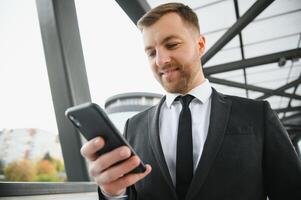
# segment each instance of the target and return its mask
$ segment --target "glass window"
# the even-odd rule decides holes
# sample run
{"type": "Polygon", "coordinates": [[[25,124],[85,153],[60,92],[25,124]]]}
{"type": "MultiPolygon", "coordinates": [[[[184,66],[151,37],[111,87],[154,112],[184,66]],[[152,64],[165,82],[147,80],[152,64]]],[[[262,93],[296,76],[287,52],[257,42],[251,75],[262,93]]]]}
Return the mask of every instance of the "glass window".
{"type": "Polygon", "coordinates": [[[35,1],[2,0],[0,3],[0,53],[0,90],[1,94],[0,101],[0,181],[64,181],[66,178],[56,122],[47,73],[35,1]]]}
{"type": "Polygon", "coordinates": [[[236,20],[234,6],[233,1],[220,1],[220,3],[214,4],[211,6],[204,7],[197,9],[195,9],[196,14],[198,15],[200,26],[201,32],[206,33],[204,32],[209,32],[218,30],[223,29],[226,27],[230,27],[236,20]],[[219,13],[218,15],[215,13],[219,13]]]}
{"type": "Polygon", "coordinates": [[[125,133],[124,132],[124,127],[127,119],[133,116],[139,112],[119,112],[117,113],[112,113],[108,115],[109,117],[112,121],[121,134],[125,133]]]}
{"type": "Polygon", "coordinates": [[[164,91],[153,77],[147,58],[145,54],[141,34],[135,25],[115,1],[100,1],[96,0],[90,1],[84,1],[76,0],[75,2],[82,44],[92,101],[103,107],[106,99],[118,94],[130,92],[145,92],[164,93],[164,91]]]}

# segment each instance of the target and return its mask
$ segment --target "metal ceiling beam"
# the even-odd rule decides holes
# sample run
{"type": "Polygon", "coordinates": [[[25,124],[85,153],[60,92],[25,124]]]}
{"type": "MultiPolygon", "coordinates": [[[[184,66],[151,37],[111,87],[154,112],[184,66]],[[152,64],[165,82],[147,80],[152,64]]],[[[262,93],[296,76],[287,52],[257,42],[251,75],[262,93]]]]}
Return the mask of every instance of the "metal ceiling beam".
{"type": "Polygon", "coordinates": [[[297,106],[293,107],[290,107],[278,109],[276,109],[274,110],[278,113],[288,112],[297,111],[301,111],[301,106],[297,106]]]}
{"type": "MultiPolygon", "coordinates": [[[[297,85],[301,83],[301,79],[299,75],[299,78],[284,85],[274,90],[272,90],[276,93],[280,93],[287,89],[288,89],[297,85]]],[[[255,99],[265,99],[275,94],[273,93],[265,93],[265,94],[255,99]]],[[[290,94],[296,96],[298,95],[292,94],[290,94]]],[[[295,97],[291,97],[289,98],[293,98],[295,97]]],[[[300,97],[299,95],[298,97],[300,97]]]]}
{"type": "Polygon", "coordinates": [[[301,132],[293,133],[292,133],[291,129],[296,130],[301,130],[301,125],[297,124],[291,124],[284,122],[286,123],[282,123],[283,125],[287,130],[290,137],[291,139],[291,136],[295,137],[297,135],[301,135],[301,132]]]}
{"type": "Polygon", "coordinates": [[[224,35],[209,49],[202,58],[202,62],[204,66],[220,49],[221,49],[232,39],[242,30],[266,8],[275,0],[258,0],[240,17],[238,21],[232,25],[224,35]]]}
{"type": "Polygon", "coordinates": [[[291,124],[301,124],[299,123],[301,120],[300,121],[301,117],[301,112],[298,112],[298,113],[291,115],[287,117],[285,117],[281,119],[282,123],[291,124]]]}
{"type": "Polygon", "coordinates": [[[255,67],[261,65],[277,62],[278,62],[280,58],[285,58],[288,60],[299,58],[301,57],[301,48],[297,48],[292,50],[284,51],[267,55],[256,57],[238,61],[231,62],[223,64],[213,66],[205,67],[204,70],[204,74],[208,76],[214,74],[219,73],[236,70],[246,68],[255,67]]]}
{"type": "Polygon", "coordinates": [[[133,0],[129,1],[125,0],[115,0],[119,5],[126,13],[128,15],[135,25],[136,25],[138,20],[149,10],[151,9],[151,8],[147,2],[145,1],[147,0],[133,0]]]}
{"type": "Polygon", "coordinates": [[[251,90],[254,91],[265,93],[270,95],[274,95],[286,97],[290,97],[299,100],[301,100],[301,96],[291,94],[280,91],[268,89],[252,85],[248,84],[247,86],[244,84],[232,81],[221,79],[209,76],[208,78],[210,82],[218,84],[225,85],[238,88],[251,90]]]}

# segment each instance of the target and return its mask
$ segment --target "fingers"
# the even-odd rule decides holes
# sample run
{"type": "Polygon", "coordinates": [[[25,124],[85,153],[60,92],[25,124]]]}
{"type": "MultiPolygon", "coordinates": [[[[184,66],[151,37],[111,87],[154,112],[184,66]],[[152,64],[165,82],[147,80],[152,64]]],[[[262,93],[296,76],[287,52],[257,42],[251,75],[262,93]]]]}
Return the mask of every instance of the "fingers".
{"type": "Polygon", "coordinates": [[[150,165],[147,164],[146,167],[146,171],[143,173],[132,173],[128,174],[124,177],[121,178],[116,181],[115,181],[118,186],[123,187],[125,187],[123,186],[128,187],[134,184],[145,177],[146,176],[150,173],[152,169],[150,165]]]}
{"type": "Polygon", "coordinates": [[[140,162],[139,158],[136,156],[132,156],[132,157],[125,161],[115,166],[114,166],[103,172],[102,172],[98,178],[98,182],[102,184],[106,184],[110,182],[112,182],[123,176],[138,166],[140,162]]]}
{"type": "Polygon", "coordinates": [[[80,151],[83,156],[89,160],[92,161],[96,160],[98,157],[99,156],[95,153],[103,147],[105,143],[103,138],[102,137],[98,137],[89,141],[83,145],[80,151]]]}
{"type": "Polygon", "coordinates": [[[90,161],[90,173],[95,179],[96,183],[100,186],[102,190],[109,194],[115,195],[121,193],[129,186],[134,184],[138,181],[142,179],[148,174],[150,173],[151,169],[150,165],[146,165],[146,171],[143,173],[128,173],[135,169],[140,163],[140,159],[136,156],[131,156],[131,150],[126,146],[119,147],[111,151],[101,155],[98,155],[97,152],[104,147],[105,143],[104,139],[101,137],[97,137],[85,143],[81,149],[81,154],[90,161]]]}
{"type": "MultiPolygon", "coordinates": [[[[96,176],[97,175],[101,172],[120,161],[124,160],[130,157],[131,156],[131,152],[129,148],[125,146],[123,146],[115,149],[98,157],[90,166],[90,173],[92,176],[96,176]]],[[[131,167],[128,165],[132,164],[137,166],[140,162],[137,156],[136,161],[126,162],[128,164],[124,166],[127,167],[131,167]]]]}
{"type": "Polygon", "coordinates": [[[131,173],[117,179],[115,181],[109,182],[107,184],[99,184],[98,181],[102,181],[97,178],[99,178],[98,176],[95,180],[99,186],[100,185],[101,185],[101,188],[108,193],[114,194],[114,191],[122,191],[123,189],[128,187],[134,184],[145,177],[146,176],[150,173],[152,169],[150,165],[146,165],[146,171],[143,173],[131,173]]]}

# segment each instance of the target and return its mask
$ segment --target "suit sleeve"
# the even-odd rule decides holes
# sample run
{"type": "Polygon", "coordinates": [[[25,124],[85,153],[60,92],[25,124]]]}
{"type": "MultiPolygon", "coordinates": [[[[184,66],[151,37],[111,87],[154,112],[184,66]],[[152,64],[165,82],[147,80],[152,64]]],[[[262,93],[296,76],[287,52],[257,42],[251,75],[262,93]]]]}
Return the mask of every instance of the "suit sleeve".
{"type": "Polygon", "coordinates": [[[291,142],[287,132],[280,121],[278,117],[271,108],[268,102],[264,102],[264,116],[265,120],[264,125],[264,143],[263,166],[266,191],[268,196],[270,200],[287,199],[293,200],[296,199],[301,200],[301,163],[299,158],[291,142]]]}

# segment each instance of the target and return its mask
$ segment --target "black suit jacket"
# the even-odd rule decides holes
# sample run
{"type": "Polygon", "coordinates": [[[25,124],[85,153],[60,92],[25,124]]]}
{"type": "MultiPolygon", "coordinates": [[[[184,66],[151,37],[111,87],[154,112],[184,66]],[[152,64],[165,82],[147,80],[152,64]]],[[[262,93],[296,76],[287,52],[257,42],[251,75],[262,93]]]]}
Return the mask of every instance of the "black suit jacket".
{"type": "MultiPolygon", "coordinates": [[[[270,200],[280,199],[285,200],[301,200],[301,163],[291,143],[287,133],[281,124],[279,120],[266,101],[258,101],[220,94],[213,89],[209,131],[204,147],[203,152],[186,198],[188,200],[264,200],[268,195],[270,200]]],[[[176,192],[172,182],[162,149],[159,134],[159,116],[160,108],[165,99],[164,97],[159,104],[147,110],[136,115],[126,123],[125,136],[144,162],[152,165],[152,172],[146,177],[128,189],[129,200],[177,200],[176,192]]],[[[99,193],[100,199],[103,199],[103,194],[99,193]]]]}

